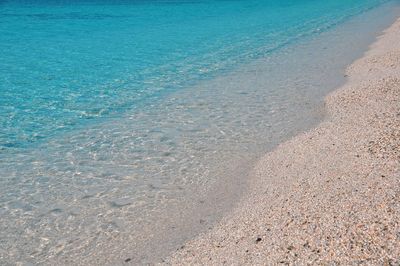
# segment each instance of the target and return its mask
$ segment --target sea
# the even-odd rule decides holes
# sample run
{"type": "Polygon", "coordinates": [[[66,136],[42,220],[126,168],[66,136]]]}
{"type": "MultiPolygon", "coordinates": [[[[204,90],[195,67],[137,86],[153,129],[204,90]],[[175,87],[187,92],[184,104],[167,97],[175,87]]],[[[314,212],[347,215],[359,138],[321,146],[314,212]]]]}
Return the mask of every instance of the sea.
{"type": "Polygon", "coordinates": [[[159,262],[187,241],[210,229],[236,205],[247,192],[252,168],[259,158],[287,139],[318,124],[326,116],[323,97],[346,81],[345,67],[364,53],[379,34],[392,23],[399,14],[400,1],[396,0],[86,0],[0,0],[0,265],[118,265],[126,263],[142,264],[159,262]]]}

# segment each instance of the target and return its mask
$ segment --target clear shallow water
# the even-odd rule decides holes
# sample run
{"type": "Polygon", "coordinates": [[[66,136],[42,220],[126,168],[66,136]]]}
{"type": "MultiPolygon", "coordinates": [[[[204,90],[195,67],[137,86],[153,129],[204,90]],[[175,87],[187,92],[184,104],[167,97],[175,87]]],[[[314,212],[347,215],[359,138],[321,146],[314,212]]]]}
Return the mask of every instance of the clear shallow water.
{"type": "Polygon", "coordinates": [[[304,36],[332,26],[353,15],[360,13],[385,1],[381,0],[355,1],[290,1],[85,1],[31,1],[1,1],[0,41],[2,56],[0,65],[1,85],[0,148],[6,150],[30,147],[33,143],[50,138],[60,132],[67,132],[79,126],[85,126],[91,120],[118,115],[140,105],[151,96],[157,97],[169,90],[175,90],[217,74],[236,65],[264,55],[273,50],[304,36]]]}
{"type": "Polygon", "coordinates": [[[360,1],[346,1],[189,1],[78,2],[35,3],[11,1],[0,2],[0,193],[0,260],[2,264],[20,262],[45,263],[109,263],[122,262],[128,257],[137,262],[149,261],[171,249],[193,234],[210,226],[218,215],[218,210],[229,208],[246,183],[242,178],[258,155],[299,130],[313,125],[322,115],[318,108],[324,95],[342,81],[339,77],[343,67],[362,52],[375,34],[390,23],[396,4],[391,2],[378,9],[373,9],[387,1],[360,1]]]}

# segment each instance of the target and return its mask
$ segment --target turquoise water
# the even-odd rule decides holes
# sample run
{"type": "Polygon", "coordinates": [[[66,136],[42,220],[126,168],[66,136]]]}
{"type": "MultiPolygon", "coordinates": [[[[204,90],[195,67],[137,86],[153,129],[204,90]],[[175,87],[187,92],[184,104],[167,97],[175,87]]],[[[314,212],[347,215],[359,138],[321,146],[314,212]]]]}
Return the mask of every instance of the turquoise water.
{"type": "Polygon", "coordinates": [[[11,150],[30,147],[39,141],[45,141],[62,132],[67,132],[105,118],[118,116],[172,90],[180,89],[248,61],[262,56],[301,37],[332,26],[349,17],[380,4],[385,0],[331,1],[269,1],[71,1],[20,1],[2,1],[0,7],[0,48],[2,52],[0,63],[0,115],[0,150],[7,153],[11,150]]]}
{"type": "Polygon", "coordinates": [[[246,173],[259,155],[298,131],[314,125],[322,116],[320,109],[324,95],[343,81],[340,77],[344,66],[363,52],[376,34],[389,25],[395,15],[396,1],[376,0],[228,1],[0,1],[0,264],[30,263],[37,264],[117,264],[129,257],[134,262],[150,262],[163,256],[200,231],[209,228],[224,209],[229,209],[243,191],[246,173]]]}

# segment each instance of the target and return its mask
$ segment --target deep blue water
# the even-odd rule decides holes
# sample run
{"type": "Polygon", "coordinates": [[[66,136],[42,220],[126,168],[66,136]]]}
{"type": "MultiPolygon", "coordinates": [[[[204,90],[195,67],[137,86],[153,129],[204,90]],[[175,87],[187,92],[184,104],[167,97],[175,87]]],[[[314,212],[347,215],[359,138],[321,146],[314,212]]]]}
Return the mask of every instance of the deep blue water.
{"type": "Polygon", "coordinates": [[[343,82],[343,69],[363,52],[379,33],[390,24],[398,13],[399,1],[381,0],[323,0],[120,1],[0,1],[0,264],[93,265],[118,265],[128,257],[136,264],[156,261],[181,245],[184,241],[209,227],[235,204],[246,188],[246,176],[256,159],[278,143],[320,121],[324,96],[343,82]]]}

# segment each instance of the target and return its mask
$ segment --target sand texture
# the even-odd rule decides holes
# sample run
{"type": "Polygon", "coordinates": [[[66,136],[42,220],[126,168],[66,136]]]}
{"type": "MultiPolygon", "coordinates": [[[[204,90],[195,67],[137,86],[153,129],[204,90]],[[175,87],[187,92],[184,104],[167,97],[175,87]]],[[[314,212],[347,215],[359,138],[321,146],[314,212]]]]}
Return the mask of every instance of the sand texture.
{"type": "Polygon", "coordinates": [[[343,86],[326,97],[327,118],[317,127],[301,134],[282,144],[261,159],[251,175],[251,191],[241,203],[213,229],[186,244],[163,263],[175,265],[223,265],[264,265],[287,264],[303,265],[307,264],[328,265],[400,265],[400,49],[400,19],[378,38],[364,57],[354,62],[347,70],[348,82],[343,86]]]}

